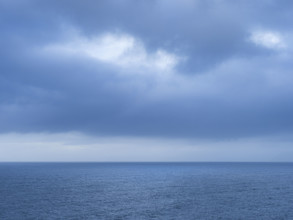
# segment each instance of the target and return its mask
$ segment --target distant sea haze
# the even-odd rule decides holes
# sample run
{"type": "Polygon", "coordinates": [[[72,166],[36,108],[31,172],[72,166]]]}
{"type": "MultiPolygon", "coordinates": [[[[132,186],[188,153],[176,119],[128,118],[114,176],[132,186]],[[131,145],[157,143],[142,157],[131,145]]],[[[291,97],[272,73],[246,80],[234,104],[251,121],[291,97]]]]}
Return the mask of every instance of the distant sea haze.
{"type": "Polygon", "coordinates": [[[293,219],[293,163],[288,163],[0,163],[0,219],[10,220],[25,219],[206,219],[241,219],[245,220],[254,219],[293,219]]]}

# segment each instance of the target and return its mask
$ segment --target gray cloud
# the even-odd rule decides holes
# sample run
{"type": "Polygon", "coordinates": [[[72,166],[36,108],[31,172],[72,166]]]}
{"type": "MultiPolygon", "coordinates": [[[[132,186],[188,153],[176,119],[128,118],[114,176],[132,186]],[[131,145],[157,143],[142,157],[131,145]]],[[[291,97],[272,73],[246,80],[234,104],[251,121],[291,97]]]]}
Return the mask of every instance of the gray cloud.
{"type": "MultiPolygon", "coordinates": [[[[257,1],[176,1],[106,1],[30,1],[19,3],[11,1],[0,1],[1,11],[0,92],[0,132],[59,132],[76,131],[94,135],[146,136],[204,138],[212,139],[250,137],[274,134],[291,133],[293,128],[291,113],[293,109],[292,94],[292,42],[288,41],[292,35],[291,20],[293,7],[291,1],[257,1]],[[121,66],[88,57],[81,53],[67,54],[49,52],[43,49],[51,45],[65,45],[75,37],[90,40],[105,33],[129,35],[141,43],[146,53],[151,57],[160,49],[183,59],[170,71],[132,65],[121,66]],[[286,40],[286,47],[281,49],[269,48],[249,40],[254,30],[277,32],[286,40]],[[160,77],[165,71],[167,76],[160,77]]],[[[275,42],[265,38],[270,44],[275,42]]]]}

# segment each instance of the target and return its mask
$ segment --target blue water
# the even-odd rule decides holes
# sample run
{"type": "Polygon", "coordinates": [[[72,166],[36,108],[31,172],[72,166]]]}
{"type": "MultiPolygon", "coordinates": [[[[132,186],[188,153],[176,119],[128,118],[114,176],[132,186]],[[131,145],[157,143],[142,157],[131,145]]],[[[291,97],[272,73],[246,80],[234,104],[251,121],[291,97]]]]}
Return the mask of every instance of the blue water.
{"type": "Polygon", "coordinates": [[[0,163],[0,219],[96,219],[226,219],[293,219],[293,163],[288,163],[0,163]]]}

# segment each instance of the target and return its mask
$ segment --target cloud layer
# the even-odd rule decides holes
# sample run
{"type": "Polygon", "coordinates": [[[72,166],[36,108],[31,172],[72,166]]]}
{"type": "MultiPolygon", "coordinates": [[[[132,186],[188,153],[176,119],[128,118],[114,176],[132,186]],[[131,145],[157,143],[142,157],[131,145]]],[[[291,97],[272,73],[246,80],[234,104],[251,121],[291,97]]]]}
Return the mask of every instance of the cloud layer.
{"type": "Polygon", "coordinates": [[[44,1],[26,0],[21,2],[0,0],[1,47],[0,56],[0,132],[36,133],[41,132],[57,133],[74,131],[95,136],[109,136],[179,138],[216,140],[259,137],[273,135],[291,135],[293,130],[293,91],[292,36],[293,5],[291,1],[232,1],[228,0],[140,1],[129,0],[113,1],[44,1]]]}

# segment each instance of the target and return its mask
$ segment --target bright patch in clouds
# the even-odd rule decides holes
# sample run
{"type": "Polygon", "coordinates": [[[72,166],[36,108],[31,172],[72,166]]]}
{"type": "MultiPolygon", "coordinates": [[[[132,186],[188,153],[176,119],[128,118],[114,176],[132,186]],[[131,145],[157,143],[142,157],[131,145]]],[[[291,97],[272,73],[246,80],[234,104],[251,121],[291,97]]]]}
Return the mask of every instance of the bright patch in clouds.
{"type": "Polygon", "coordinates": [[[167,71],[171,71],[177,64],[180,58],[174,54],[169,53],[165,50],[159,49],[153,53],[148,53],[145,48],[142,42],[129,35],[123,34],[114,34],[109,33],[93,38],[87,38],[80,35],[76,35],[67,41],[65,42],[47,45],[42,49],[47,53],[52,53],[65,55],[84,56],[108,63],[127,68],[139,67],[167,71]]]}
{"type": "Polygon", "coordinates": [[[280,33],[269,31],[257,31],[253,32],[250,38],[251,41],[256,44],[270,49],[280,49],[285,48],[285,44],[282,37],[280,33]]]}

